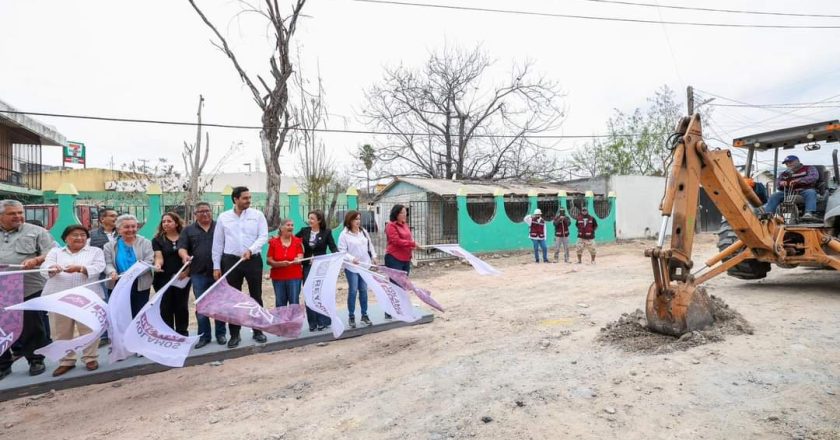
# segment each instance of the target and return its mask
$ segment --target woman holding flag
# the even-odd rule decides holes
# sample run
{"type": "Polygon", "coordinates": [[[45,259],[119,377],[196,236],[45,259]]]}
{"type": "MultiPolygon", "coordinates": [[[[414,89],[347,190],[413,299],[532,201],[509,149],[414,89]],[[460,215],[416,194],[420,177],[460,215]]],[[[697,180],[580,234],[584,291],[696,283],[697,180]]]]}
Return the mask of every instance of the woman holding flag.
{"type": "MultiPolygon", "coordinates": [[[[407,223],[407,210],[405,206],[401,204],[396,204],[391,209],[389,218],[390,222],[386,224],[385,230],[387,240],[386,251],[384,262],[386,267],[403,271],[409,274],[411,266],[412,252],[417,246],[414,240],[410,229],[407,223]]],[[[392,319],[389,314],[385,312],[385,319],[392,319]]]]}
{"type": "MultiPolygon", "coordinates": [[[[178,254],[178,241],[183,228],[183,223],[179,215],[170,211],[162,216],[157,232],[152,242],[152,246],[154,253],[154,265],[162,270],[154,276],[153,284],[156,292],[160,291],[179,271],[182,265],[182,260],[178,254]]],[[[161,317],[168,326],[183,336],[189,336],[188,328],[189,324],[189,300],[190,284],[187,280],[185,287],[170,286],[161,300],[161,317]]],[[[189,270],[185,270],[178,276],[182,280],[189,276],[189,270]]]]}
{"type": "Polygon", "coordinates": [[[287,306],[291,304],[300,304],[299,300],[303,277],[303,269],[299,260],[303,258],[304,250],[302,240],[293,235],[294,223],[292,219],[284,219],[281,224],[280,230],[277,236],[269,240],[269,246],[267,258],[267,262],[271,269],[270,274],[275,294],[275,307],[287,306]]]}
{"type": "MultiPolygon", "coordinates": [[[[86,284],[99,279],[99,275],[104,271],[106,266],[103,251],[96,247],[88,246],[89,232],[84,226],[76,224],[66,227],[61,236],[62,240],[67,244],[63,247],[51,249],[41,267],[46,270],[41,274],[47,278],[43,291],[43,295],[49,295],[86,284]]],[[[79,336],[92,332],[89,328],[63,315],[57,313],[53,314],[55,335],[56,340],[72,340],[77,329],[79,336]]],[[[82,359],[88,371],[98,370],[98,339],[83,349],[82,359]]],[[[76,352],[69,352],[60,360],[59,365],[52,374],[54,377],[61,376],[76,367],[76,352]]]]}
{"type": "MultiPolygon", "coordinates": [[[[154,266],[154,254],[151,241],[137,234],[138,228],[138,222],[135,216],[128,214],[123,214],[116,219],[116,226],[119,237],[115,240],[105,245],[103,249],[106,263],[106,276],[112,279],[110,288],[113,288],[119,275],[125,272],[137,261],[142,261],[154,266]]],[[[145,272],[137,278],[132,286],[131,297],[131,305],[132,317],[135,317],[142,307],[149,301],[150,291],[152,284],[152,272],[145,272]]]]}
{"type": "MultiPolygon", "coordinates": [[[[304,259],[316,256],[326,255],[328,249],[332,254],[338,251],[331,231],[327,226],[323,212],[319,210],[314,210],[309,212],[307,218],[309,226],[301,228],[295,236],[302,240],[304,249],[304,259]]],[[[315,331],[317,325],[317,330],[323,330],[331,325],[331,319],[314,311],[307,306],[306,311],[310,331],[315,331]]],[[[303,262],[303,279],[305,284],[308,277],[311,266],[311,260],[303,262]]]]}
{"type": "MultiPolygon", "coordinates": [[[[339,236],[338,245],[339,252],[346,252],[353,260],[353,264],[369,267],[376,264],[376,253],[367,232],[361,226],[361,212],[352,209],[345,215],[344,228],[339,236]]],[[[345,273],[348,283],[348,297],[347,302],[349,317],[349,324],[350,328],[356,328],[354,313],[357,291],[361,310],[361,322],[368,326],[372,325],[367,313],[368,306],[367,285],[362,277],[355,271],[345,268],[345,273]]]]}

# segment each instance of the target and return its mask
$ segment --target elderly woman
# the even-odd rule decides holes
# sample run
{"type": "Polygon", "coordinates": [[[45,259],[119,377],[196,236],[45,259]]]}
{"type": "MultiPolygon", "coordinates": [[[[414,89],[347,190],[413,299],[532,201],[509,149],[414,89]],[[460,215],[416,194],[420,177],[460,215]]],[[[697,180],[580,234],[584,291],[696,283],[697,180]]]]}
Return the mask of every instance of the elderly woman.
{"type": "MultiPolygon", "coordinates": [[[[182,266],[182,260],[178,254],[178,241],[183,228],[183,223],[179,215],[173,212],[166,212],[162,217],[156,235],[152,241],[154,255],[155,267],[162,270],[154,276],[153,284],[156,292],[160,291],[175,275],[182,266]]],[[[177,333],[189,337],[188,329],[189,323],[189,298],[190,286],[189,282],[183,287],[170,286],[161,300],[161,315],[164,322],[177,333]]],[[[189,277],[189,271],[185,270],[179,276],[179,280],[189,277]]]]}
{"type": "MultiPolygon", "coordinates": [[[[66,227],[61,236],[66,245],[51,249],[41,267],[49,272],[42,272],[43,276],[47,278],[42,294],[47,295],[83,285],[98,280],[100,275],[105,269],[105,259],[101,249],[87,245],[89,231],[82,225],[77,224],[66,227]]],[[[53,314],[54,319],[53,336],[58,340],[69,340],[74,338],[74,333],[77,329],[80,336],[90,333],[91,329],[61,314],[53,314]]],[[[82,359],[87,369],[91,371],[98,369],[98,341],[94,341],[83,350],[82,359]]],[[[61,376],[76,367],[76,352],[69,352],[60,360],[58,368],[53,372],[53,377],[61,376]]],[[[97,286],[93,289],[101,292],[101,287],[97,286]]]]}
{"type": "Polygon", "coordinates": [[[287,306],[291,304],[299,304],[299,299],[303,277],[303,269],[299,260],[303,259],[304,251],[303,244],[301,239],[293,235],[294,229],[294,222],[290,218],[282,221],[278,235],[269,241],[268,257],[267,262],[271,268],[270,275],[274,289],[276,307],[287,306]]]}
{"type": "MultiPolygon", "coordinates": [[[[124,214],[117,217],[116,224],[118,236],[114,241],[107,244],[103,247],[106,265],[106,276],[111,278],[113,284],[115,284],[117,277],[126,271],[137,261],[144,261],[150,265],[154,265],[154,254],[151,241],[137,234],[138,228],[138,222],[135,216],[128,214],[124,214]]],[[[132,286],[131,295],[131,306],[132,318],[136,315],[148,301],[152,284],[152,273],[145,272],[137,278],[132,286]]]]}
{"type": "MultiPolygon", "coordinates": [[[[391,268],[401,270],[407,273],[410,273],[412,252],[417,246],[414,240],[409,226],[407,223],[407,210],[405,206],[401,204],[395,204],[391,209],[389,218],[390,222],[387,223],[385,229],[387,242],[386,247],[386,253],[384,259],[385,266],[391,268]]],[[[385,319],[392,319],[389,314],[385,312],[385,319]]]]}

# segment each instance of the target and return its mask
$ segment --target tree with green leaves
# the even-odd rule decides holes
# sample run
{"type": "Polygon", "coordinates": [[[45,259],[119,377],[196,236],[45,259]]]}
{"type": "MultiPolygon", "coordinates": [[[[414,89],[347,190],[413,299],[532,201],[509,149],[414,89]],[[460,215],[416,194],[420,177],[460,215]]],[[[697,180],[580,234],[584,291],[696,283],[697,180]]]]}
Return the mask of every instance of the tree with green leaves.
{"type": "Polygon", "coordinates": [[[366,183],[367,197],[370,198],[372,194],[370,183],[370,173],[377,159],[375,149],[369,144],[365,144],[360,146],[357,154],[364,167],[366,174],[366,183]]]}

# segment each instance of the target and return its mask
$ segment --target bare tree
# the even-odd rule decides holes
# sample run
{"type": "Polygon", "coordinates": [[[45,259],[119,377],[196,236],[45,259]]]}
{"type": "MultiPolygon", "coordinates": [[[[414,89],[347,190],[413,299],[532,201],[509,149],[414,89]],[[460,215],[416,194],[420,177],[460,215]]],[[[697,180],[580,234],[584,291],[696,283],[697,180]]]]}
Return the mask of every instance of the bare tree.
{"type": "Polygon", "coordinates": [[[262,6],[241,0],[243,11],[257,14],[266,19],[272,33],[272,51],[269,62],[272,85],[259,74],[255,75],[262,90],[257,87],[256,83],[241,65],[225,38],[192,0],[188,0],[205,24],[211,29],[218,40],[213,42],[230,60],[243,82],[250,90],[255,102],[262,112],[262,128],[260,132],[263,158],[265,162],[267,180],[266,185],[267,194],[265,212],[270,228],[276,228],[280,221],[279,203],[281,176],[279,157],[290,131],[293,127],[289,110],[289,94],[288,81],[294,71],[290,57],[289,44],[296,30],[298,18],[306,0],[294,0],[291,12],[287,15],[282,13],[277,0],[264,0],[262,6]]]}
{"type": "Polygon", "coordinates": [[[529,137],[560,127],[564,113],[561,104],[562,94],[554,82],[532,74],[533,64],[527,63],[514,67],[507,81],[488,87],[484,84],[493,64],[480,47],[468,51],[457,49],[433,53],[421,69],[410,69],[402,66],[386,69],[384,80],[366,93],[368,105],[362,115],[371,126],[392,133],[388,144],[378,149],[378,160],[393,165],[397,174],[413,175],[437,178],[478,179],[482,180],[530,177],[531,173],[541,171],[540,167],[551,168],[557,164],[541,162],[547,157],[544,153],[528,167],[512,166],[523,153],[527,158],[539,150],[539,144],[529,137]]]}
{"type": "Polygon", "coordinates": [[[187,192],[185,200],[185,206],[192,207],[198,201],[200,196],[203,192],[200,186],[199,178],[202,174],[208,159],[210,142],[209,137],[209,132],[205,133],[205,141],[202,150],[202,111],[204,99],[200,94],[197,113],[197,127],[196,140],[194,144],[190,144],[185,141],[182,156],[185,168],[186,179],[188,183],[187,192]]]}

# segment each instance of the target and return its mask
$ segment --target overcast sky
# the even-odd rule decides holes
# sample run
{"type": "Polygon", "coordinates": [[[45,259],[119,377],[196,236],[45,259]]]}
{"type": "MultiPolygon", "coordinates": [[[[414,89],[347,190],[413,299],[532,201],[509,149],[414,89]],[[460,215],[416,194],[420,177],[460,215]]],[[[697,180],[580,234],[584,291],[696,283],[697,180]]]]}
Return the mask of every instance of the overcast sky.
{"type": "MultiPolygon", "coordinates": [[[[356,116],[364,104],[363,92],[382,77],[383,65],[418,65],[443,44],[470,47],[481,43],[503,72],[514,62],[534,59],[537,71],[557,81],[566,93],[568,115],[558,135],[587,135],[604,133],[604,123],[614,108],[630,112],[662,85],[668,85],[683,98],[686,86],[752,104],[814,102],[828,99],[833,108],[789,109],[715,108],[707,135],[729,143],[733,137],[759,131],[838,118],[840,110],[840,29],[780,29],[728,28],[629,23],[474,12],[364,3],[347,0],[308,0],[296,39],[304,56],[303,71],[313,77],[320,66],[330,112],[329,128],[364,128],[356,116]]],[[[185,0],[105,1],[1,0],[0,11],[0,99],[24,111],[167,120],[194,121],[198,94],[205,95],[205,122],[258,125],[260,113],[226,57],[210,44],[210,32],[185,0]]],[[[110,167],[133,159],[166,157],[181,166],[180,151],[184,140],[194,140],[193,128],[35,117],[55,127],[69,139],[87,144],[89,167],[110,167]]],[[[803,18],[698,12],[604,4],[582,0],[416,0],[423,3],[652,20],[733,23],[840,26],[840,18],[803,18]]],[[[265,28],[255,17],[232,21],[238,5],[231,0],[205,0],[198,3],[226,35],[248,71],[254,74],[266,72],[268,50],[265,28]]],[[[840,4],[835,0],[787,1],[783,0],[637,0],[642,3],[840,15],[840,4]]],[[[222,166],[225,171],[247,171],[245,163],[260,161],[258,130],[210,129],[212,165],[234,141],[244,143],[243,151],[222,166]]],[[[384,141],[367,135],[338,134],[325,136],[329,151],[342,163],[350,163],[349,152],[362,143],[384,141]]],[[[60,148],[46,147],[45,163],[60,164],[60,148]]],[[[283,173],[295,173],[294,159],[283,155],[283,173]]],[[[573,149],[585,141],[568,139],[559,146],[573,149]]],[[[718,97],[713,103],[734,104],[718,97]]]]}

